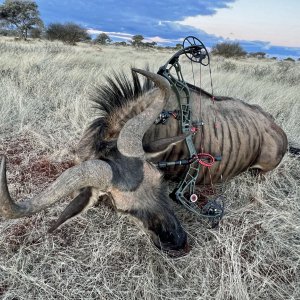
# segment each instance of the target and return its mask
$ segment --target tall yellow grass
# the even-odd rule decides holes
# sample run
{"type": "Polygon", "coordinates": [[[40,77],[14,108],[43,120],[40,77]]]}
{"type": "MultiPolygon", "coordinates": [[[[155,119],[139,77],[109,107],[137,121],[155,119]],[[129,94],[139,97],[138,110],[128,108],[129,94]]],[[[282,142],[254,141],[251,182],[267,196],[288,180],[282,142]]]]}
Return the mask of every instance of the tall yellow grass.
{"type": "MultiPolygon", "coordinates": [[[[206,223],[185,211],[182,207],[175,206],[176,212],[188,234],[193,248],[188,256],[175,260],[169,258],[154,248],[146,236],[124,216],[119,216],[108,207],[101,205],[72,220],[52,235],[47,234],[47,229],[52,221],[58,216],[66,201],[32,217],[19,220],[5,220],[0,217],[0,299],[246,299],[300,299],[299,275],[300,249],[300,160],[287,154],[279,167],[267,175],[264,181],[258,181],[246,173],[224,185],[227,213],[217,230],[208,229],[206,223]]],[[[8,173],[10,191],[13,197],[19,199],[33,195],[46,186],[51,179],[37,177],[42,167],[42,174],[52,174],[59,163],[72,159],[71,151],[87,125],[95,117],[89,98],[95,87],[105,81],[105,75],[122,70],[128,73],[131,66],[143,68],[147,65],[155,72],[173,53],[169,51],[162,52],[109,47],[100,48],[84,45],[73,47],[54,42],[16,42],[9,39],[0,39],[0,154],[7,153],[9,160],[8,173]]],[[[290,142],[296,145],[300,145],[300,95],[299,91],[300,63],[281,62],[270,60],[230,60],[212,58],[212,74],[215,94],[239,98],[251,103],[258,104],[273,115],[286,132],[290,142]]],[[[190,63],[183,58],[183,71],[187,80],[193,83],[190,63]]],[[[209,72],[202,67],[202,86],[210,91],[209,72]]],[[[195,68],[195,83],[199,84],[199,69],[195,68]]]]}

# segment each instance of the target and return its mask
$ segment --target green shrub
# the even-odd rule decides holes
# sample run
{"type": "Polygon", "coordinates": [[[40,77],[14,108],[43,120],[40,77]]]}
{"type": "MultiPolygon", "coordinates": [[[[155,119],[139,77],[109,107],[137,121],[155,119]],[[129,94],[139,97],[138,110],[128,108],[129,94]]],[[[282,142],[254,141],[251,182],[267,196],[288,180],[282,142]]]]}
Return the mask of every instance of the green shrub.
{"type": "Polygon", "coordinates": [[[248,53],[238,44],[240,43],[236,43],[222,42],[224,43],[219,43],[213,46],[212,49],[211,53],[214,55],[219,55],[227,58],[232,57],[243,57],[248,53]]]}
{"type": "Polygon", "coordinates": [[[64,24],[58,23],[53,23],[48,26],[48,27],[46,31],[46,37],[50,40],[60,40],[64,42],[65,43],[72,45],[76,45],[77,42],[89,40],[91,39],[86,29],[77,24],[73,23],[68,23],[64,24]]]}
{"type": "Polygon", "coordinates": [[[111,38],[105,33],[103,32],[99,34],[93,41],[94,44],[98,44],[105,45],[110,43],[112,42],[111,38]]]}

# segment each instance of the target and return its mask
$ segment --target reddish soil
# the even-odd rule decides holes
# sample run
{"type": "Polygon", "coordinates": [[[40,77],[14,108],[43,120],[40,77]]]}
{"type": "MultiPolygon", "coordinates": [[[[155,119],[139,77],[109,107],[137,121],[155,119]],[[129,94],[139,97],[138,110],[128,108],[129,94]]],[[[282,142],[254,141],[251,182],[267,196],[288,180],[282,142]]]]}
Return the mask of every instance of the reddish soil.
{"type": "Polygon", "coordinates": [[[65,170],[75,165],[74,162],[70,160],[59,162],[49,160],[49,156],[46,152],[35,148],[33,141],[28,138],[21,135],[22,136],[17,136],[0,141],[0,155],[3,154],[7,156],[7,175],[9,184],[15,184],[16,186],[15,196],[22,194],[28,194],[35,191],[31,191],[32,188],[36,188],[43,187],[44,185],[53,181],[65,170]]]}

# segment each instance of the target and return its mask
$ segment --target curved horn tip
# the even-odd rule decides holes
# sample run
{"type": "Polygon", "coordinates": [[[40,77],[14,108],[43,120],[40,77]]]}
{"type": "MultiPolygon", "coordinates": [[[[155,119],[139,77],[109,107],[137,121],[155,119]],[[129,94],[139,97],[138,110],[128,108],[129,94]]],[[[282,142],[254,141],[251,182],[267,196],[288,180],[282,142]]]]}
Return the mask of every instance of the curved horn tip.
{"type": "Polygon", "coordinates": [[[135,67],[131,68],[133,72],[140,73],[144,71],[142,69],[134,68],[135,67]]]}
{"type": "Polygon", "coordinates": [[[5,163],[6,159],[6,155],[2,154],[0,154],[1,164],[4,160],[5,163]]]}
{"type": "Polygon", "coordinates": [[[132,71],[140,74],[146,77],[154,82],[165,94],[165,98],[166,100],[169,98],[171,90],[170,82],[164,77],[156,73],[151,72],[149,71],[136,68],[132,68],[132,71]]]}
{"type": "Polygon", "coordinates": [[[132,71],[136,73],[138,73],[142,75],[148,77],[146,76],[151,76],[151,78],[149,79],[153,80],[155,78],[160,81],[162,81],[169,85],[170,85],[169,81],[167,79],[160,75],[156,73],[152,72],[148,70],[145,70],[137,68],[131,68],[132,71]]]}
{"type": "Polygon", "coordinates": [[[132,71],[139,74],[146,76],[145,74],[151,74],[158,75],[158,74],[148,71],[150,70],[145,70],[137,68],[131,68],[132,71]]]}

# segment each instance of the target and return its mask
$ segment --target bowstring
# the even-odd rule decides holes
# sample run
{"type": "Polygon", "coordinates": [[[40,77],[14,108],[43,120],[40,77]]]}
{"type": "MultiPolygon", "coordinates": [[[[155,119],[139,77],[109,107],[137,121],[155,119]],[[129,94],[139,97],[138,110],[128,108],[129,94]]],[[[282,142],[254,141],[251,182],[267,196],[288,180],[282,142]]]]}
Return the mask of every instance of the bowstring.
{"type": "MultiPolygon", "coordinates": [[[[214,125],[216,129],[217,131],[221,125],[220,126],[220,122],[218,122],[217,115],[215,100],[214,91],[212,76],[212,72],[210,63],[210,61],[208,65],[209,67],[210,82],[211,88],[211,92],[213,105],[214,119],[214,125]]],[[[223,177],[222,173],[220,174],[222,191],[222,193],[224,189],[223,182],[223,177]]],[[[218,154],[221,155],[220,144],[218,140],[218,154]]],[[[220,166],[219,164],[218,170],[220,171],[220,166]]]]}
{"type": "MultiPolygon", "coordinates": [[[[199,96],[199,106],[200,122],[203,122],[202,109],[202,72],[201,63],[199,63],[199,85],[200,89],[199,96]]],[[[204,127],[205,126],[201,125],[200,135],[200,147],[202,154],[204,151],[204,127]]],[[[214,186],[212,182],[212,178],[210,170],[210,168],[206,167],[208,168],[208,172],[210,184],[211,186],[211,190],[214,190],[214,186]]],[[[193,64],[192,60],[190,61],[192,70],[193,82],[194,86],[196,86],[195,75],[194,71],[193,64]]],[[[205,186],[206,178],[206,173],[202,166],[203,178],[203,180],[205,186]]],[[[212,96],[213,94],[213,87],[212,82],[211,69],[209,64],[209,66],[211,82],[212,96]]]]}

